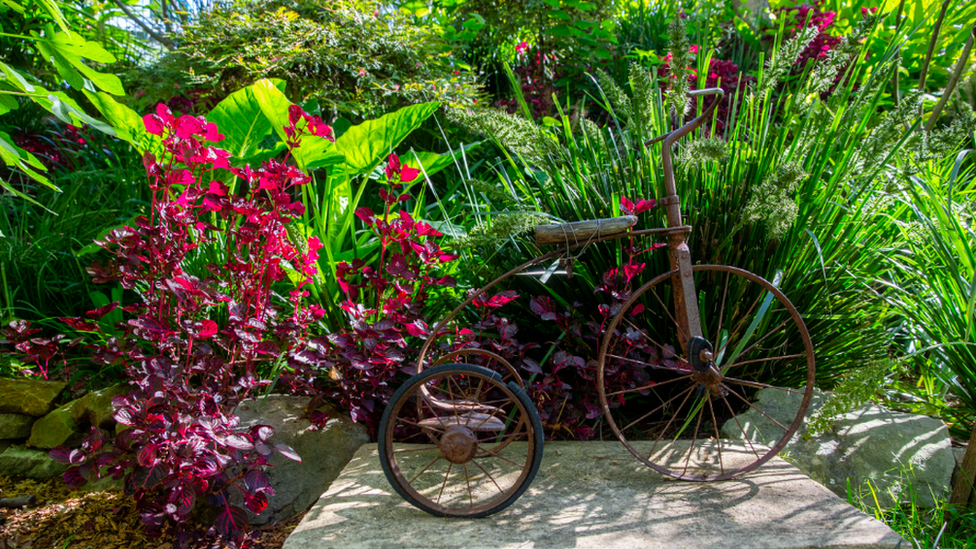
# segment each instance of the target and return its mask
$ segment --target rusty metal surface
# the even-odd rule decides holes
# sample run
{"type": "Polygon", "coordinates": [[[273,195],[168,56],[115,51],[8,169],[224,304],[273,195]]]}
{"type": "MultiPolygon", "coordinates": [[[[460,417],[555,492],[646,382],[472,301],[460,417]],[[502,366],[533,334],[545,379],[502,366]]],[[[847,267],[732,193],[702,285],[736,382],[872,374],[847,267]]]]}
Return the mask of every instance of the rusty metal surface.
{"type": "MultiPolygon", "coordinates": [[[[631,357],[614,355],[615,331],[629,327],[641,332],[641,327],[632,322],[634,307],[651,300],[644,297],[658,297],[657,289],[674,278],[676,271],[661,274],[634,292],[611,321],[601,345],[597,378],[597,388],[606,423],[629,451],[639,460],[660,473],[683,480],[700,481],[725,480],[737,477],[754,470],[777,454],[787,443],[801,425],[812,396],[815,377],[815,363],[812,341],[800,314],[780,290],[758,275],[734,267],[715,265],[699,265],[692,268],[695,274],[725,273],[725,283],[698,290],[721,292],[721,311],[718,316],[720,334],[726,308],[740,306],[726,302],[727,290],[734,281],[744,284],[754,284],[759,294],[734,328],[729,340],[714,353],[706,348],[707,353],[698,357],[708,359],[707,368],[695,369],[687,356],[681,353],[670,356],[674,363],[670,367],[664,362],[646,362],[647,367],[672,374],[667,380],[650,382],[644,386],[626,391],[633,393],[659,391],[663,385],[668,385],[669,394],[678,394],[647,415],[642,420],[657,412],[671,411],[671,419],[662,427],[658,424],[651,428],[659,429],[650,456],[636,450],[630,439],[638,429],[631,429],[637,422],[621,427],[614,416],[619,414],[619,406],[610,406],[622,392],[608,393],[608,364],[612,359],[634,361],[631,357]],[[741,387],[763,388],[771,386],[756,381],[728,376],[727,368],[767,361],[803,359],[806,363],[806,384],[800,409],[790,425],[784,426],[781,438],[767,450],[755,451],[755,459],[727,471],[722,462],[720,441],[711,463],[701,465],[702,472],[689,472],[687,459],[684,468],[661,465],[674,457],[657,453],[659,443],[672,443],[672,430],[682,426],[679,432],[694,428],[692,444],[713,444],[721,438],[718,432],[716,408],[732,410],[734,404],[741,406],[741,387]],[[736,354],[732,360],[755,350],[764,351],[757,346],[771,334],[780,335],[790,330],[794,345],[802,345],[802,352],[716,366],[711,360],[737,342],[734,337],[746,327],[745,320],[751,319],[758,303],[768,292],[780,306],[774,310],[785,314],[783,322],[753,343],[747,328],[745,340],[750,345],[744,350],[732,349],[736,354]],[[715,434],[698,433],[703,419],[714,424],[715,434]],[[699,405],[689,401],[694,394],[699,405]],[[687,402],[689,411],[682,415],[687,402]]],[[[666,353],[664,345],[642,332],[643,336],[666,353]]],[[[674,330],[680,331],[676,319],[670,318],[674,330]]],[[[659,301],[663,309],[667,303],[659,301]]],[[[675,298],[682,293],[676,290],[675,298]]],[[[783,388],[789,392],[800,392],[783,388]]]]}
{"type": "Polygon", "coordinates": [[[499,375],[482,367],[462,364],[444,364],[415,375],[395,393],[381,420],[379,448],[384,472],[396,491],[415,506],[437,516],[480,517],[496,512],[511,504],[522,494],[538,470],[542,452],[541,424],[537,413],[525,393],[517,384],[502,382],[499,375]]]}

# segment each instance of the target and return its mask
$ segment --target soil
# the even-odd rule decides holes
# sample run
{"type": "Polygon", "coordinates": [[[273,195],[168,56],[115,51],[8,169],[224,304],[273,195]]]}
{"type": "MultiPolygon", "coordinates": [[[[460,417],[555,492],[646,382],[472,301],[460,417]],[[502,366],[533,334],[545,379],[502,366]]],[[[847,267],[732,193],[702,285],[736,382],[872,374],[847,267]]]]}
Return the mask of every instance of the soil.
{"type": "MultiPolygon", "coordinates": [[[[69,489],[60,478],[39,481],[14,477],[0,476],[0,497],[5,498],[33,495],[37,498],[37,505],[20,509],[0,509],[0,549],[173,549],[175,541],[172,535],[146,537],[133,501],[127,498],[118,490],[92,491],[69,489]]],[[[282,523],[265,526],[251,532],[245,546],[254,549],[279,549],[302,517],[298,516],[282,523]]],[[[222,547],[223,543],[215,538],[195,543],[191,549],[222,547]]]]}

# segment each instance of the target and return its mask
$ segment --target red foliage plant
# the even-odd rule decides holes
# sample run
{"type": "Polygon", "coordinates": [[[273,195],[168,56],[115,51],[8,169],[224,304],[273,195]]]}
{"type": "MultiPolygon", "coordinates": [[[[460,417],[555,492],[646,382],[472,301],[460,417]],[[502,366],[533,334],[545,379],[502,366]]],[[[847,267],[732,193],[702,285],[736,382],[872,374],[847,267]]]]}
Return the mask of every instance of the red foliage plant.
{"type": "MultiPolygon", "coordinates": [[[[125,492],[135,499],[144,524],[151,535],[172,528],[181,546],[200,534],[185,527],[196,504],[203,498],[216,507],[215,532],[234,543],[243,542],[247,528],[246,512],[230,502],[233,490],[241,493],[245,507],[258,514],[265,509],[273,492],[264,469],[275,450],[294,460],[301,460],[289,446],[272,443],[273,427],[263,424],[243,430],[232,411],[236,404],[270,382],[260,375],[281,362],[301,369],[308,351],[309,325],[323,316],[322,308],[303,303],[309,292],[301,289],[317,271],[317,250],[322,246],[314,237],[298,244],[289,237],[287,225],[305,209],[291,198],[294,187],[308,183],[308,176],[286,163],[268,159],[258,169],[230,167],[229,153],[211,145],[224,139],[214,124],[190,115],[176,117],[163,105],[143,119],[148,132],[162,137],[161,159],[149,153],[143,157],[153,198],[150,215],[137,218],[133,226],[112,230],[98,244],[111,256],[107,264],[94,263],[88,270],[96,282],[117,283],[139,296],[139,301],[123,308],[126,318],[115,326],[119,336],[105,334],[89,345],[93,361],[122,366],[132,387],[127,395],[114,398],[115,418],[124,429],[112,439],[95,427],[79,449],[55,448],[50,456],[70,465],[63,477],[70,486],[80,486],[105,474],[124,481],[125,492]],[[276,297],[275,285],[295,287],[286,297],[276,297]],[[288,284],[289,272],[298,273],[299,284],[288,284]]],[[[290,148],[309,138],[332,138],[331,128],[293,105],[287,129],[290,148]]],[[[116,302],[85,317],[61,319],[78,331],[100,332],[96,320],[120,305],[116,302]]],[[[34,345],[32,354],[46,363],[50,358],[49,345],[34,345]]],[[[30,336],[31,326],[19,323],[7,332],[30,336]]]]}
{"type": "MultiPolygon", "coordinates": [[[[592,421],[602,413],[595,388],[598,367],[597,356],[609,323],[631,295],[633,284],[647,265],[642,259],[648,253],[665,245],[660,243],[642,249],[633,237],[623,244],[624,263],[605,272],[594,292],[608,299],[594,311],[584,311],[581,302],[574,302],[564,310],[559,310],[554,300],[547,296],[532,297],[528,304],[530,312],[542,321],[541,327],[552,326],[559,335],[546,349],[545,367],[529,355],[541,347],[537,342],[521,343],[517,340],[518,326],[500,314],[500,308],[520,298],[511,290],[477,297],[473,304],[481,317],[468,327],[459,329],[453,342],[443,345],[441,350],[446,352],[466,348],[480,348],[500,355],[528,378],[527,391],[540,414],[545,429],[549,438],[571,438],[586,440],[594,435],[592,421]]],[[[613,335],[630,346],[620,352],[624,358],[607,364],[608,392],[613,393],[648,385],[650,378],[647,369],[660,362],[670,360],[644,338],[634,336],[632,328],[621,325],[613,335]]],[[[628,215],[638,215],[655,207],[657,201],[641,199],[633,201],[621,196],[621,211],[628,215]]],[[[640,307],[634,307],[630,314],[635,317],[641,314],[640,307]]]]}
{"type": "Polygon", "coordinates": [[[415,349],[407,344],[410,337],[427,337],[430,329],[425,321],[424,308],[432,288],[456,285],[450,276],[437,276],[435,271],[439,266],[454,260],[455,256],[441,250],[433,239],[443,235],[423,221],[416,220],[405,210],[395,211],[395,206],[411,198],[399,189],[418,176],[418,170],[402,165],[396,154],[391,154],[385,169],[387,187],[378,191],[384,210],[375,214],[370,208],[361,207],[354,213],[379,240],[379,258],[374,267],[361,259],[339,263],[335,276],[347,298],[341,305],[349,321],[349,328],[313,341],[321,355],[315,362],[329,369],[334,382],[324,395],[341,408],[348,410],[355,421],[364,423],[371,432],[376,432],[379,413],[396,388],[391,385],[398,371],[409,373],[415,349]]]}

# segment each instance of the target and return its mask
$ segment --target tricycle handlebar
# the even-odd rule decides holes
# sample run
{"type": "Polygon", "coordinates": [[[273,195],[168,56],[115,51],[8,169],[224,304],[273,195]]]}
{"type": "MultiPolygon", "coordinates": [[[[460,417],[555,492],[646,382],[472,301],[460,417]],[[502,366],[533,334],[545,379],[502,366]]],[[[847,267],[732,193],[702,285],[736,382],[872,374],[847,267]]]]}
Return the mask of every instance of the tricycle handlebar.
{"type": "Polygon", "coordinates": [[[672,144],[678,139],[689,133],[701,125],[712,113],[726,93],[720,88],[706,88],[699,90],[693,90],[688,93],[689,97],[717,96],[700,115],[678,129],[655,137],[644,142],[644,146],[648,146],[664,139],[673,138],[669,140],[672,144]]]}

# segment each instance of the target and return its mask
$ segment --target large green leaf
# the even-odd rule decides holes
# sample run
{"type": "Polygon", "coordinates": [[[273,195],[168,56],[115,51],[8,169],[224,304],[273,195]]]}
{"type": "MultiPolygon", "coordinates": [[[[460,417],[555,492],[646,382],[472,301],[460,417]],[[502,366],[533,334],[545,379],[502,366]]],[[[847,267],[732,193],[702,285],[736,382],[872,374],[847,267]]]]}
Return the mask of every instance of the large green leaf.
{"type": "Polygon", "coordinates": [[[19,104],[15,97],[9,94],[3,93],[5,92],[0,88],[0,115],[5,114],[10,111],[15,110],[19,107],[19,104]]]}
{"type": "MultiPolygon", "coordinates": [[[[41,172],[48,170],[34,155],[16,145],[11,137],[7,133],[0,131],[0,159],[6,166],[18,169],[36,181],[59,192],[59,188],[52,184],[41,172]]],[[[42,206],[35,200],[0,178],[0,188],[5,189],[15,195],[37,205],[42,206]]]]}
{"type": "Polygon", "coordinates": [[[104,133],[114,137],[116,133],[112,127],[104,122],[92,117],[86,113],[82,109],[75,100],[63,92],[50,93],[45,97],[34,97],[35,102],[42,106],[56,116],[65,123],[80,126],[87,124],[104,133]]]}
{"type": "Polygon", "coordinates": [[[369,171],[388,155],[408,135],[422,124],[440,106],[440,102],[430,102],[406,107],[350,128],[336,141],[337,150],[345,157],[345,163],[358,173],[363,173],[369,171]]]}
{"type": "MultiPolygon", "coordinates": [[[[217,105],[206,117],[209,122],[215,123],[225,138],[219,145],[228,151],[237,159],[248,160],[263,150],[260,146],[261,141],[272,132],[272,123],[263,112],[254,89],[259,84],[254,84],[231,94],[217,105]]],[[[281,91],[284,87],[284,80],[270,80],[271,84],[281,91]]]]}
{"type": "Polygon", "coordinates": [[[83,58],[102,63],[115,63],[115,57],[97,43],[87,41],[75,32],[64,32],[54,33],[53,28],[49,26],[46,33],[52,38],[41,38],[39,34],[32,31],[35,46],[40,53],[54,65],[60,75],[73,87],[78,90],[87,89],[92,90],[91,86],[86,84],[86,79],[99,88],[114,95],[125,95],[120,79],[112,74],[97,72],[83,62],[83,58]]]}
{"type": "Polygon", "coordinates": [[[85,95],[113,127],[117,136],[126,141],[141,153],[150,152],[159,157],[162,152],[161,138],[146,131],[143,120],[134,110],[116,101],[109,95],[103,92],[96,93],[85,91],[85,95]]]}
{"type": "MultiPolygon", "coordinates": [[[[284,128],[289,125],[288,116],[288,109],[292,104],[283,93],[270,80],[262,79],[251,86],[252,92],[262,112],[269,122],[272,128],[283,142],[287,140],[284,128]]],[[[293,157],[300,168],[304,170],[336,164],[343,161],[342,155],[337,152],[335,143],[323,138],[307,136],[302,141],[301,146],[293,152],[293,157]]]]}

